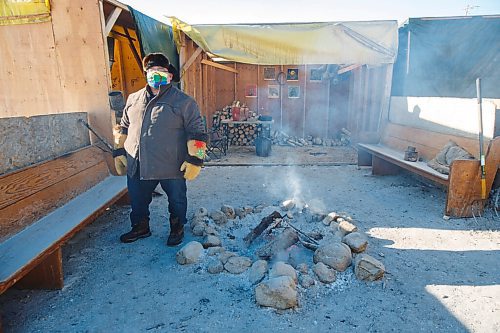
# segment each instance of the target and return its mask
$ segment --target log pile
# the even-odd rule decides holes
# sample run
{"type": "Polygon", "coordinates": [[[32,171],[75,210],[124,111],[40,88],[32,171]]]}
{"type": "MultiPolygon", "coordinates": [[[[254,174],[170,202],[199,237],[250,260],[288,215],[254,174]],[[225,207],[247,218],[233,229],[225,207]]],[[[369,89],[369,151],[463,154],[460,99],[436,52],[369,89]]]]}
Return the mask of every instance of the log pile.
{"type": "MultiPolygon", "coordinates": [[[[304,137],[291,136],[281,130],[272,130],[271,133],[272,144],[276,145],[297,147],[310,146],[349,146],[351,141],[351,134],[347,129],[343,128],[332,138],[325,138],[308,135],[304,137]]],[[[229,145],[240,146],[250,146],[254,145],[254,141],[257,136],[260,129],[256,124],[230,124],[228,137],[229,141],[229,145]]],[[[227,105],[221,110],[217,111],[213,116],[213,126],[220,126],[220,120],[233,119],[232,110],[236,105],[238,109],[244,110],[239,114],[240,120],[257,120],[258,116],[255,112],[251,111],[243,104],[238,101],[234,101],[231,105],[227,105]]]]}
{"type": "MultiPolygon", "coordinates": [[[[229,136],[228,134],[229,145],[240,146],[253,146],[259,130],[258,126],[254,124],[230,124],[229,127],[229,136]]],[[[228,119],[232,119],[232,106],[239,102],[237,101],[230,105],[229,105],[218,111],[214,114],[213,118],[213,122],[214,126],[219,126],[221,120],[228,119]]],[[[253,120],[257,119],[257,115],[251,111],[246,111],[245,113],[247,117],[245,120],[253,120]]],[[[241,108],[245,108],[244,104],[241,108]]]]}
{"type": "Polygon", "coordinates": [[[350,145],[351,140],[350,139],[351,133],[347,129],[343,128],[334,138],[327,138],[315,137],[308,135],[303,138],[295,136],[290,136],[283,131],[278,130],[272,131],[271,135],[272,139],[272,143],[275,145],[286,146],[299,147],[316,145],[314,146],[346,146],[350,145]]]}

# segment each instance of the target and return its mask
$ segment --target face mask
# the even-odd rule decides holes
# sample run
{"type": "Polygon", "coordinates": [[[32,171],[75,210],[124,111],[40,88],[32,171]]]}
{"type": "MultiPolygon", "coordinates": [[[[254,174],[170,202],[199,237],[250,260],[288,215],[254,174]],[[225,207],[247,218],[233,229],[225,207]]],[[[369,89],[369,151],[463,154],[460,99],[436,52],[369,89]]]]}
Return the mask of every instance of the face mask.
{"type": "Polygon", "coordinates": [[[166,85],[170,83],[170,81],[168,73],[161,72],[155,71],[148,71],[147,74],[147,82],[150,87],[155,89],[159,89],[160,87],[161,86],[166,85]]]}

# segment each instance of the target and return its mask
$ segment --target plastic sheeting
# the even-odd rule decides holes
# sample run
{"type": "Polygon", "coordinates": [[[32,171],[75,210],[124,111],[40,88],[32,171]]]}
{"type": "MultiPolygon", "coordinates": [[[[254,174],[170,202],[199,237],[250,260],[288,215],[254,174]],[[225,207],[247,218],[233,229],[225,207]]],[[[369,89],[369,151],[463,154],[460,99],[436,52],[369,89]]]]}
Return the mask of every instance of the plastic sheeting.
{"type": "Polygon", "coordinates": [[[172,27],[171,27],[148,16],[130,7],[129,8],[137,28],[137,34],[140,42],[141,52],[144,55],[154,52],[161,52],[166,55],[172,65],[179,69],[179,58],[174,40],[172,27]]]}
{"type": "Polygon", "coordinates": [[[500,16],[437,18],[410,18],[407,23],[399,29],[399,53],[394,68],[392,91],[393,96],[461,97],[471,98],[476,96],[475,81],[479,76],[482,80],[482,97],[496,98],[500,97],[498,86],[500,82],[500,16]]]}
{"type": "Polygon", "coordinates": [[[397,53],[397,21],[345,22],[284,24],[268,24],[250,25],[246,24],[230,25],[189,25],[175,18],[171,18],[174,31],[179,30],[183,32],[205,51],[226,59],[242,63],[266,65],[335,64],[360,64],[377,65],[394,63],[397,53]]]}
{"type": "Polygon", "coordinates": [[[38,23],[50,21],[50,5],[49,0],[0,0],[0,25],[28,24],[29,23],[38,23]]]}

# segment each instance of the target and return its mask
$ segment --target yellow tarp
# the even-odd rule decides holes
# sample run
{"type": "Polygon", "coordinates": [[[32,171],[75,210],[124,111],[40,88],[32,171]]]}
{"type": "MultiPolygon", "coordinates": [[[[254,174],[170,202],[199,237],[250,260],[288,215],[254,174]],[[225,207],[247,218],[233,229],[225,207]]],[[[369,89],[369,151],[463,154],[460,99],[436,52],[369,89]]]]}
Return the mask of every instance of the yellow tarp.
{"type": "Polygon", "coordinates": [[[6,25],[21,24],[45,22],[50,20],[50,5],[49,0],[0,0],[0,25],[6,25]]]}
{"type": "Polygon", "coordinates": [[[174,17],[170,17],[174,31],[174,37],[178,37],[179,31],[183,32],[205,51],[226,59],[242,63],[265,65],[332,64],[361,64],[376,65],[394,63],[397,54],[398,30],[397,21],[343,22],[280,24],[268,24],[250,25],[246,24],[230,25],[189,25],[174,17]]]}

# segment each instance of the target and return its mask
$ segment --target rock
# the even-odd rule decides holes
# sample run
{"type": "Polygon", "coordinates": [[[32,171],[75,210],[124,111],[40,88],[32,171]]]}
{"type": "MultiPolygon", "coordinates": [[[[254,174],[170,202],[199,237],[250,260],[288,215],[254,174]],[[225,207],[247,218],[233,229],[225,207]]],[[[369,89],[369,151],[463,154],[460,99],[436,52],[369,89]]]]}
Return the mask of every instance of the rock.
{"type": "Polygon", "coordinates": [[[292,199],[288,199],[288,200],[283,201],[280,206],[280,208],[287,211],[293,209],[295,207],[295,203],[292,199]]]}
{"type": "Polygon", "coordinates": [[[223,204],[225,205],[222,205],[221,210],[227,217],[229,219],[234,219],[236,217],[234,208],[232,206],[223,204]]]}
{"type": "Polygon", "coordinates": [[[247,213],[246,213],[244,209],[240,208],[235,208],[235,210],[234,210],[237,217],[239,217],[241,219],[245,218],[247,213]]]}
{"type": "Polygon", "coordinates": [[[358,230],[356,226],[353,224],[343,219],[342,220],[339,224],[338,228],[345,234],[349,234],[350,233],[355,232],[358,230]]]}
{"type": "Polygon", "coordinates": [[[335,212],[331,212],[323,218],[322,223],[327,226],[331,224],[331,222],[335,221],[335,220],[338,216],[339,215],[335,212]]]}
{"type": "Polygon", "coordinates": [[[253,211],[253,207],[249,206],[245,206],[244,205],[243,210],[245,213],[246,214],[251,214],[253,211]]]}
{"type": "Polygon", "coordinates": [[[314,263],[321,262],[334,269],[338,271],[345,271],[348,266],[350,265],[352,260],[350,248],[346,244],[340,243],[331,243],[324,245],[320,246],[315,252],[313,258],[314,263]]]}
{"type": "Polygon", "coordinates": [[[238,256],[237,255],[237,254],[233,252],[227,251],[225,251],[219,254],[219,258],[223,264],[227,264],[226,263],[230,257],[238,256]]]}
{"type": "Polygon", "coordinates": [[[222,225],[226,223],[227,223],[227,217],[223,212],[219,211],[214,211],[210,213],[210,218],[218,225],[222,225]]]}
{"type": "Polygon", "coordinates": [[[299,280],[300,285],[304,288],[309,288],[315,284],[316,282],[314,278],[309,275],[300,275],[299,280]]]}
{"type": "Polygon", "coordinates": [[[208,210],[206,208],[202,207],[201,207],[197,209],[194,214],[195,218],[203,218],[208,216],[208,210]]]}
{"type": "Polygon", "coordinates": [[[283,310],[295,307],[298,305],[298,296],[295,282],[288,276],[282,276],[274,278],[262,282],[256,286],[255,291],[256,301],[259,305],[283,310]]]}
{"type": "Polygon", "coordinates": [[[358,279],[366,281],[374,281],[380,279],[384,276],[385,270],[383,263],[374,258],[369,255],[365,254],[360,254],[355,257],[354,270],[355,274],[358,279]]]}
{"type": "Polygon", "coordinates": [[[343,238],[342,242],[349,246],[353,253],[360,253],[365,251],[367,247],[368,243],[368,239],[366,235],[359,232],[353,232],[348,234],[343,238]]]}
{"type": "Polygon", "coordinates": [[[206,224],[206,221],[207,223],[206,217],[194,217],[190,222],[190,228],[192,229],[198,224],[206,224]]]}
{"type": "Polygon", "coordinates": [[[210,247],[220,247],[222,243],[221,244],[221,240],[216,236],[212,235],[207,235],[204,240],[202,244],[205,249],[209,248],[210,247]]]}
{"type": "Polygon", "coordinates": [[[266,206],[262,205],[260,205],[256,206],[253,210],[253,213],[261,213],[262,211],[266,206]]]}
{"type": "Polygon", "coordinates": [[[287,276],[291,277],[294,281],[296,284],[297,282],[297,274],[295,270],[292,266],[281,261],[279,261],[275,263],[270,271],[269,276],[271,278],[273,278],[281,276],[287,276]]]}
{"type": "Polygon", "coordinates": [[[194,226],[192,230],[192,234],[195,236],[203,236],[205,232],[205,228],[208,226],[204,223],[199,223],[194,226]]]}
{"type": "Polygon", "coordinates": [[[177,252],[176,257],[177,262],[182,265],[187,264],[196,263],[199,259],[200,258],[203,251],[203,247],[200,243],[195,241],[191,241],[184,246],[177,252]]]}
{"type": "Polygon", "coordinates": [[[212,247],[208,248],[207,253],[208,256],[213,256],[217,254],[219,254],[225,252],[225,248],[223,247],[217,246],[219,247],[212,247]]]}
{"type": "Polygon", "coordinates": [[[224,267],[221,261],[217,259],[211,259],[208,263],[207,267],[207,271],[212,274],[216,274],[221,273],[224,269],[224,267]]]}
{"type": "Polygon", "coordinates": [[[234,257],[230,257],[224,265],[224,269],[230,273],[235,274],[240,274],[246,271],[252,264],[252,260],[246,257],[236,256],[232,256],[234,257]]]}
{"type": "Polygon", "coordinates": [[[298,267],[296,267],[297,271],[298,271],[303,274],[308,274],[309,267],[308,267],[307,263],[302,263],[296,266],[298,267]]]}
{"type": "Polygon", "coordinates": [[[314,265],[312,269],[318,278],[322,283],[328,284],[334,282],[336,279],[336,271],[328,266],[321,262],[319,262],[314,265]]]}
{"type": "Polygon", "coordinates": [[[216,229],[212,226],[207,225],[204,229],[204,234],[202,235],[210,235],[219,236],[219,234],[216,229]]]}
{"type": "Polygon", "coordinates": [[[257,260],[257,261],[253,263],[249,270],[249,280],[252,284],[256,284],[260,282],[264,278],[266,273],[268,269],[268,265],[267,261],[263,260],[257,260]]]}

